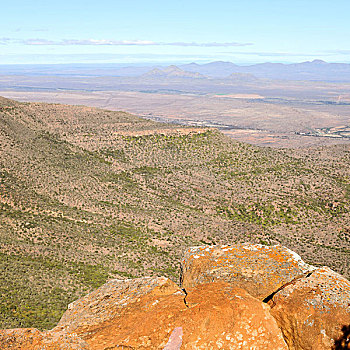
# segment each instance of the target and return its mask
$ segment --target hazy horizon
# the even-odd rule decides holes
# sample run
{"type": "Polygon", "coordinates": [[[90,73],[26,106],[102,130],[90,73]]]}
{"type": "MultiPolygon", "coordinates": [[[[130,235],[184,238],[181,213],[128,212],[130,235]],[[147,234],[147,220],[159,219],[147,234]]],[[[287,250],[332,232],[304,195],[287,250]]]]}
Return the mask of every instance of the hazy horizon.
{"type": "Polygon", "coordinates": [[[319,58],[313,58],[303,61],[295,61],[287,62],[289,61],[271,60],[264,60],[253,62],[243,62],[231,60],[222,60],[218,59],[206,60],[168,60],[152,61],[142,60],[133,62],[133,61],[108,62],[90,61],[78,61],[74,60],[67,62],[58,62],[54,63],[49,61],[43,62],[30,62],[22,63],[18,62],[14,63],[2,63],[0,60],[0,66],[62,66],[99,66],[122,67],[124,68],[129,66],[132,67],[148,67],[161,66],[180,65],[193,64],[204,65],[210,63],[216,63],[220,62],[227,63],[231,63],[240,66],[250,66],[254,65],[267,63],[276,64],[280,64],[289,65],[321,61],[325,63],[334,64],[350,64],[350,62],[340,61],[329,61],[323,60],[319,58]]]}
{"type": "Polygon", "coordinates": [[[2,4],[2,20],[0,24],[0,64],[25,63],[121,63],[160,62],[173,63],[204,62],[221,60],[244,64],[267,62],[293,63],[320,59],[330,62],[350,62],[350,45],[348,39],[350,32],[348,17],[350,10],[350,3],[345,0],[334,1],[330,7],[329,1],[315,0],[303,1],[297,0],[292,3],[284,1],[258,0],[248,5],[242,2],[223,0],[215,3],[196,0],[174,2],[153,3],[137,0],[129,3],[118,1],[102,0],[98,2],[92,1],[73,1],[63,0],[58,3],[49,3],[39,0],[34,3],[26,0],[15,1],[2,4]]]}

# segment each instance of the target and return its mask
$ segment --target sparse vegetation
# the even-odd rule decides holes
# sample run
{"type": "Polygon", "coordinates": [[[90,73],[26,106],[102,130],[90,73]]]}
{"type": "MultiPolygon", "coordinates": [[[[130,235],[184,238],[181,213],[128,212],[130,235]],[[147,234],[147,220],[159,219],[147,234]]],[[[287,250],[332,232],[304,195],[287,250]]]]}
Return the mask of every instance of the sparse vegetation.
{"type": "Polygon", "coordinates": [[[50,328],[56,323],[69,303],[111,278],[125,278],[156,274],[170,276],[176,279],[178,269],[173,262],[178,261],[183,249],[191,245],[219,244],[248,241],[265,244],[281,243],[296,251],[308,262],[327,265],[346,276],[350,277],[349,240],[350,152],[348,146],[301,150],[261,148],[233,141],[216,130],[183,128],[144,120],[125,113],[99,110],[92,108],[33,103],[27,105],[0,98],[0,140],[1,148],[0,171],[0,307],[2,328],[29,327],[50,328]]]}

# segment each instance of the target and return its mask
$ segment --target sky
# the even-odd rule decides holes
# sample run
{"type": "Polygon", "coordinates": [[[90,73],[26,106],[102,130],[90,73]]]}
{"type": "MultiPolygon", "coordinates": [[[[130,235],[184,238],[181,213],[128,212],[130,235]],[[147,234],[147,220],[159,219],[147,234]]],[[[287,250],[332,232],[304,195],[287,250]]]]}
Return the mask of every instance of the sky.
{"type": "Polygon", "coordinates": [[[288,63],[319,59],[329,62],[343,62],[350,63],[350,0],[227,0],[208,1],[204,0],[151,1],[139,0],[61,0],[57,1],[39,0],[13,0],[3,2],[1,6],[0,37],[0,64],[31,63],[125,63],[133,64],[150,63],[186,63],[193,62],[202,63],[220,60],[229,61],[239,64],[250,64],[262,62],[277,62],[288,63]]]}

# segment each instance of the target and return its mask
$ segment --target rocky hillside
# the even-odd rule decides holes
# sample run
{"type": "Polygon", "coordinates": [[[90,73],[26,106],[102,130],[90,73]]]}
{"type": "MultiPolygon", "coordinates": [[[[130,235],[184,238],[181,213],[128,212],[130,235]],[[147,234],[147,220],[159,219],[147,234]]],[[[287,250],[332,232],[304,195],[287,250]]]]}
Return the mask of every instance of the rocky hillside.
{"type": "Polygon", "coordinates": [[[294,252],[282,246],[267,246],[256,244],[232,244],[234,245],[192,247],[185,253],[181,268],[181,286],[165,277],[147,277],[123,280],[112,280],[93,292],[69,305],[67,310],[56,327],[49,331],[41,332],[36,329],[17,329],[0,331],[0,345],[2,350],[73,349],[77,350],[144,349],[174,350],[187,349],[267,350],[306,350],[349,349],[350,337],[348,330],[350,326],[350,282],[327,267],[317,268],[307,264],[294,252]]]}
{"type": "Polygon", "coordinates": [[[326,265],[349,278],[350,272],[350,155],[349,146],[301,150],[292,150],[261,148],[233,141],[215,130],[182,127],[152,122],[121,112],[114,112],[85,107],[37,103],[22,103],[0,98],[0,328],[31,327],[48,330],[57,323],[69,303],[113,278],[121,279],[160,275],[176,280],[179,276],[178,262],[184,250],[191,246],[249,242],[271,245],[279,243],[289,247],[315,266],[326,265]]]}

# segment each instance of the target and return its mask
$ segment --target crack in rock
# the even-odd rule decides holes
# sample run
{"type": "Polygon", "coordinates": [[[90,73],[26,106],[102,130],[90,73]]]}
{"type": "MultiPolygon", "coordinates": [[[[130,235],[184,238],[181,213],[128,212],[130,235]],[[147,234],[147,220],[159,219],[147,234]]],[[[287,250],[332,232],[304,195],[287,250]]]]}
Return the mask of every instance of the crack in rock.
{"type": "Polygon", "coordinates": [[[272,302],[271,308],[273,308],[275,305],[273,298],[278,292],[282,290],[286,287],[290,285],[294,284],[298,281],[305,278],[309,278],[312,274],[315,271],[312,271],[300,276],[299,276],[288,282],[283,285],[264,299],[263,300],[264,303],[267,303],[272,302]]]}

